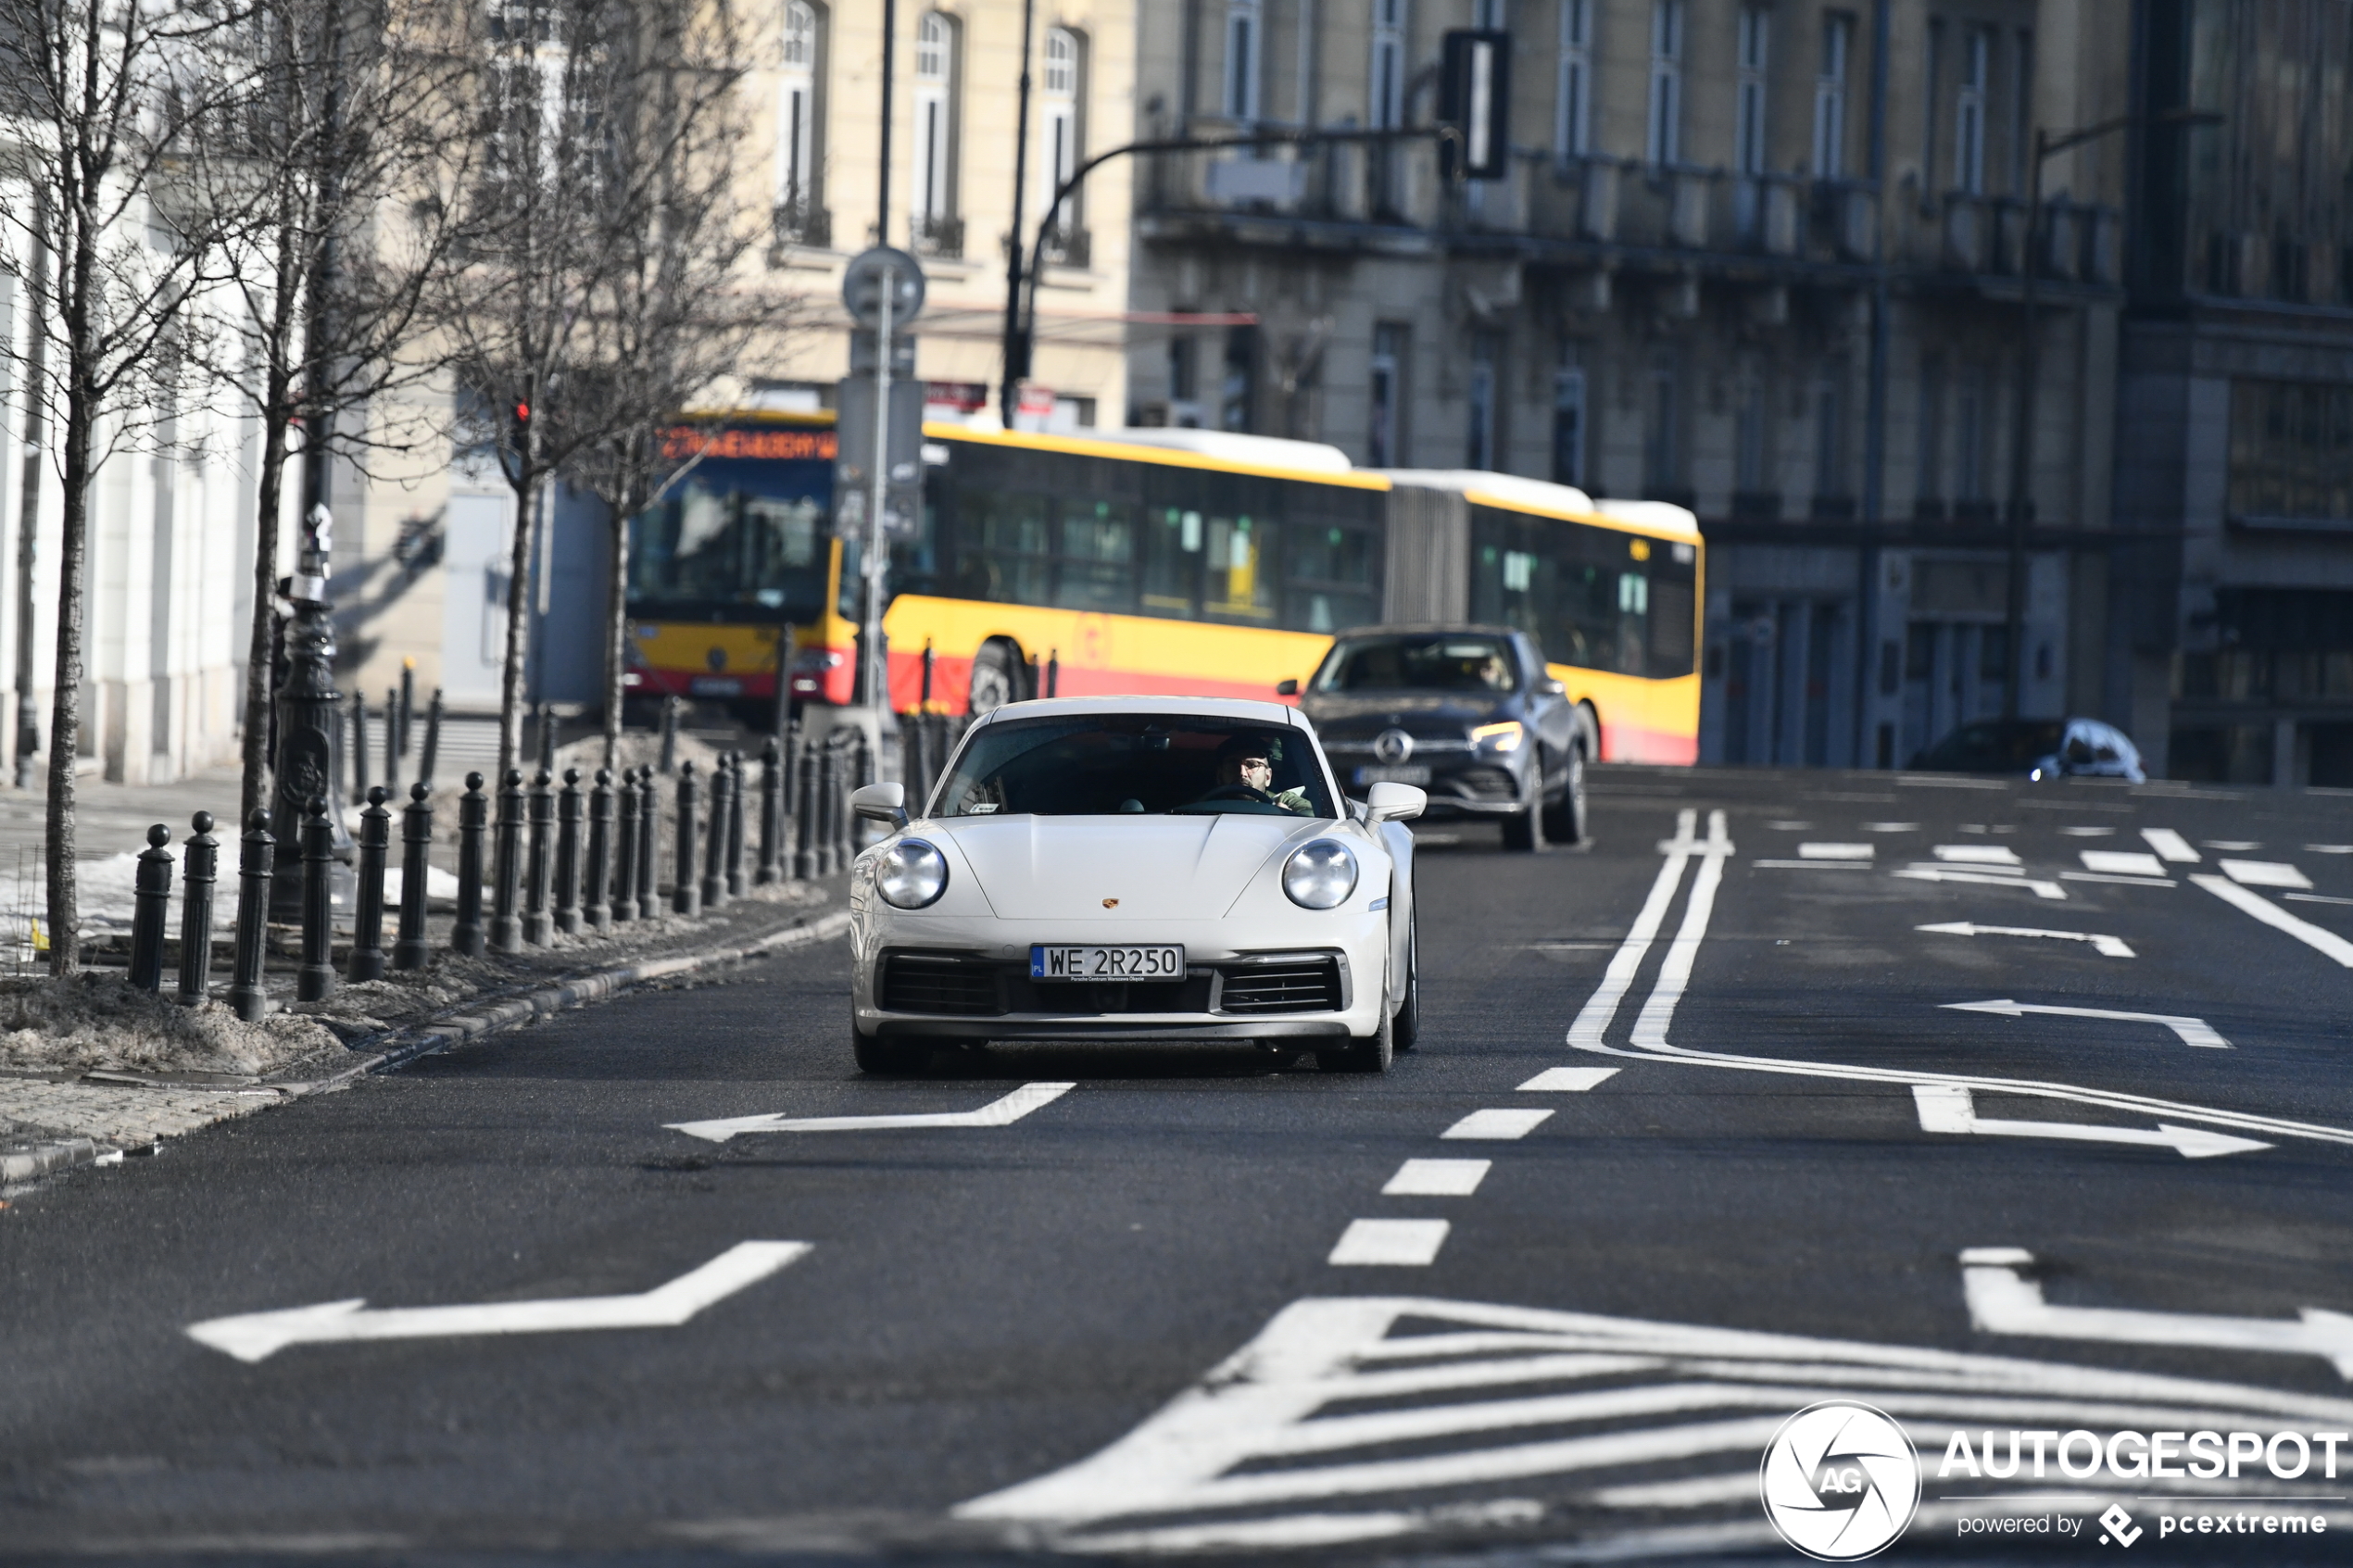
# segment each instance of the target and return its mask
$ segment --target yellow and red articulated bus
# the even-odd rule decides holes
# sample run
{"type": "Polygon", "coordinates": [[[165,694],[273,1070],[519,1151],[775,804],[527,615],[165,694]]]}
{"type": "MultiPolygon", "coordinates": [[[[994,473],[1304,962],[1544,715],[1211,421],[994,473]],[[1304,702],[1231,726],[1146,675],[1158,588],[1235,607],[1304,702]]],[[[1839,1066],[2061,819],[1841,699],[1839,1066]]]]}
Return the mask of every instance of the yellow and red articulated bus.
{"type": "MultiPolygon", "coordinates": [[[[1381,623],[1476,621],[1527,630],[1593,722],[1601,759],[1687,764],[1695,759],[1699,692],[1696,665],[1704,548],[1690,512],[1657,503],[1597,502],[1568,487],[1478,471],[1358,470],[1328,445],[1188,430],[1142,430],[1069,436],[989,432],[926,424],[925,501],[918,535],[893,543],[885,627],[893,707],[958,713],[1034,696],[1172,694],[1273,697],[1277,683],[1310,674],[1338,631],[1381,623]]],[[[636,689],[772,709],[782,625],[795,628],[788,678],[796,704],[848,704],[855,677],[860,542],[831,537],[831,416],[749,414],[677,427],[673,445],[706,455],[632,530],[630,597],[636,689]]]]}

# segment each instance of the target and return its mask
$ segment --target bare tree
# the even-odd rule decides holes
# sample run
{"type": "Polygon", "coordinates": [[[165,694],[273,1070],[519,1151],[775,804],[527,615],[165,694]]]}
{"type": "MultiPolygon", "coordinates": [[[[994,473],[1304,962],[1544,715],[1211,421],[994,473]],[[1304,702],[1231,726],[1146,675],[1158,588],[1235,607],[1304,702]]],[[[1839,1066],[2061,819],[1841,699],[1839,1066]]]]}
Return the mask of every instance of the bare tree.
{"type": "Polygon", "coordinates": [[[0,175],[30,199],[0,205],[9,247],[30,283],[31,329],[42,351],[22,355],[26,396],[43,403],[58,437],[52,453],[62,487],[57,621],[49,740],[45,837],[51,967],[64,974],[79,964],[74,785],[84,671],[84,596],[91,481],[108,456],[154,437],[182,401],[183,371],[203,320],[194,306],[220,279],[221,225],[242,222],[242,214],[183,202],[181,164],[193,126],[245,94],[251,82],[250,13],[234,6],[175,6],[157,0],[0,0],[0,107],[15,123],[0,152],[0,175]]]}
{"type": "MultiPolygon", "coordinates": [[[[664,0],[509,0],[491,15],[480,90],[494,114],[483,171],[469,199],[470,257],[439,288],[435,317],[447,337],[455,378],[486,424],[515,500],[501,688],[500,772],[512,768],[521,749],[531,561],[550,482],[598,444],[651,431],[627,354],[650,345],[622,322],[633,314],[649,329],[666,320],[642,303],[660,270],[662,232],[694,207],[682,193],[716,188],[701,160],[724,157],[728,139],[718,123],[736,112],[735,95],[745,69],[728,0],[680,6],[664,0]]],[[[705,236],[698,241],[713,256],[726,250],[705,236]]],[[[584,472],[620,472],[594,462],[584,472]]]]}
{"type": "Polygon", "coordinates": [[[253,591],[245,689],[240,821],[269,800],[272,613],[287,464],[293,455],[314,475],[336,454],[360,461],[440,436],[432,421],[341,418],[434,377],[441,368],[425,347],[427,282],[450,261],[457,239],[457,192],[472,177],[481,125],[470,94],[469,36],[447,7],[374,0],[250,0],[258,66],[239,110],[203,121],[189,165],[195,200],[245,220],[220,224],[231,286],[241,307],[208,370],[215,386],[245,407],[261,432],[253,591]]]}

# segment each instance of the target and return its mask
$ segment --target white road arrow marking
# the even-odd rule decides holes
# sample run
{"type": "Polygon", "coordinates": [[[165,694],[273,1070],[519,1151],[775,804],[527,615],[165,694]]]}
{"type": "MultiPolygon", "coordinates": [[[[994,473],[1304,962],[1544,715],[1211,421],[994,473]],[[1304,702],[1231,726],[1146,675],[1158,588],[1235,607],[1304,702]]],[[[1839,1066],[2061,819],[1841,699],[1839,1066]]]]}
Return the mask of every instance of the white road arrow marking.
{"type": "Polygon", "coordinates": [[[1930,1133],[2045,1138],[2172,1148],[2186,1159],[2199,1159],[2271,1148],[2271,1144],[2206,1130],[2162,1123],[2155,1130],[2090,1124],[1981,1118],[1975,1112],[1972,1091],[1964,1085],[1918,1085],[1913,1087],[1921,1128],[1930,1133]]]}
{"type": "Polygon", "coordinates": [[[1970,936],[1986,935],[2055,939],[2091,943],[2098,953],[2110,957],[2135,958],[2134,951],[2119,937],[2108,935],[2004,926],[1980,925],[1966,922],[1917,925],[1918,931],[1970,936]]]}
{"type": "Polygon", "coordinates": [[[1965,1297],[1975,1326],[1987,1333],[2315,1356],[2332,1362],[2343,1378],[2353,1379],[2353,1316],[2317,1308],[2302,1307],[2300,1321],[2225,1317],[2126,1310],[2049,1306],[2039,1284],[2022,1276],[2034,1261],[2031,1253],[2015,1248],[1969,1248],[1960,1253],[1965,1297]]]}
{"type": "Polygon", "coordinates": [[[184,1332],[199,1342],[251,1364],[296,1343],[455,1336],[681,1325],[706,1308],[785,1268],[812,1249],[809,1242],[741,1242],[710,1261],[654,1289],[635,1295],[367,1311],[362,1298],[215,1319],[190,1325],[184,1332]]]}
{"type": "Polygon", "coordinates": [[[2020,1003],[2007,998],[1988,1001],[1942,1005],[1946,1010],[1988,1013],[2010,1017],[2032,1014],[2098,1019],[2161,1024],[2174,1032],[2185,1046],[2211,1048],[2229,1048],[2229,1042],[2201,1019],[2180,1015],[2165,1015],[2133,1011],[2020,1003]]]}
{"type": "Polygon", "coordinates": [[[2064,901],[2068,895],[2057,882],[1982,872],[1960,871],[1929,866],[1913,866],[1891,873],[1897,878],[1935,883],[1957,883],[2028,888],[2044,899],[2064,901]]]}
{"type": "Polygon", "coordinates": [[[2190,881],[2258,920],[2302,942],[2344,966],[2353,969],[2353,942],[2323,928],[2299,919],[2253,891],[2225,878],[2206,874],[2192,874],[2190,881]]]}
{"type": "Polygon", "coordinates": [[[670,1124],[667,1128],[721,1144],[740,1134],[769,1132],[826,1132],[876,1130],[996,1127],[1009,1125],[1050,1103],[1076,1086],[1072,1082],[1043,1082],[1026,1085],[974,1111],[796,1118],[776,1113],[670,1124]]]}

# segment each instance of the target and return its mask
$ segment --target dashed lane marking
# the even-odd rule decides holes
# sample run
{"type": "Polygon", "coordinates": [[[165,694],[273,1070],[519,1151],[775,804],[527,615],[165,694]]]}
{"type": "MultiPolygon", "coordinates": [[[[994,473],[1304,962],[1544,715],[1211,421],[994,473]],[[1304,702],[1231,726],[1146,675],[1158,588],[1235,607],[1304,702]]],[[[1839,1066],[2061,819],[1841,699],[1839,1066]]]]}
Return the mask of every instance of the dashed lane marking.
{"type": "Polygon", "coordinates": [[[1870,859],[1875,856],[1876,845],[1868,842],[1853,843],[1806,842],[1798,845],[1798,859],[1836,861],[1870,859]]]}
{"type": "Polygon", "coordinates": [[[1979,924],[1968,921],[1918,925],[1915,929],[1922,932],[1972,936],[1986,935],[2050,939],[2090,943],[2101,955],[2128,959],[2135,957],[2133,949],[2120,938],[2110,935],[1979,924]]]}
{"type": "Polygon", "coordinates": [[[2223,877],[2196,873],[2189,878],[2194,884],[2259,921],[2306,944],[2345,967],[2353,968],[2353,942],[2295,916],[2251,890],[2223,877]]]}
{"type": "Polygon", "coordinates": [[[2118,832],[2114,826],[2062,826],[2058,830],[2061,835],[2074,837],[2104,837],[2112,836],[2118,832]]]}
{"type": "Polygon", "coordinates": [[[1918,822],[1874,822],[1860,824],[1863,831],[1874,833],[1892,834],[1916,832],[1920,826],[1918,822]]]}
{"type": "Polygon", "coordinates": [[[2353,845],[2331,844],[2315,844],[2303,845],[2305,852],[2327,855],[2347,855],[2353,854],[2353,845]]]}
{"type": "Polygon", "coordinates": [[[1617,1069],[1557,1067],[1546,1070],[1518,1085],[1518,1092],[1587,1092],[1616,1074],[1617,1069]]]}
{"type": "Polygon", "coordinates": [[[1869,860],[1790,859],[1785,859],[1760,858],[1753,859],[1748,864],[1759,869],[1801,869],[1812,871],[1868,871],[1873,868],[1869,860]]]}
{"type": "Polygon", "coordinates": [[[1938,845],[1933,847],[1932,853],[1937,861],[1966,865],[1993,865],[2017,867],[2022,864],[2016,851],[2004,845],[1938,845]]]}
{"type": "Polygon", "coordinates": [[[1404,1161],[1381,1190],[1384,1196],[1461,1197],[1474,1195],[1491,1168],[1492,1160],[1474,1159],[1410,1159],[1404,1161]]]}
{"type": "Polygon", "coordinates": [[[2287,900],[2340,906],[2353,906],[2353,898],[2341,897],[2307,893],[2288,892],[2282,895],[2287,900]]]}
{"type": "Polygon", "coordinates": [[[2245,853],[2262,848],[2261,841],[2230,840],[2206,840],[2200,841],[2203,847],[2223,853],[2245,853]]]}
{"type": "Polygon", "coordinates": [[[2309,890],[2313,884],[2296,867],[2290,863],[2224,859],[2219,861],[2220,870],[2233,882],[2248,886],[2309,890]]]}
{"type": "Polygon", "coordinates": [[[1554,1114],[1554,1110],[1498,1108],[1479,1110],[1463,1117],[1440,1135],[1444,1139],[1506,1141],[1520,1139],[1554,1114]]]}
{"type": "Polygon", "coordinates": [[[1352,1222],[1327,1258],[1328,1264],[1339,1266],[1427,1266],[1433,1263],[1447,1236],[1452,1223],[1443,1219],[1356,1219],[1352,1222]]]}
{"type": "Polygon", "coordinates": [[[1945,1010],[1959,1010],[2012,1017],[2032,1014],[2159,1024],[2172,1031],[2185,1046],[2208,1048],[2229,1048],[2230,1043],[2202,1019],[2183,1015],[2165,1015],[2147,1012],[2022,1003],[2005,998],[1995,1000],[1941,1005],[1945,1010]]]}
{"type": "Polygon", "coordinates": [[[2125,875],[2086,871],[2070,871],[2059,873],[2062,881],[2066,881],[2156,888],[2173,888],[2179,885],[2178,881],[2171,878],[2125,875]]]}
{"type": "Polygon", "coordinates": [[[2084,850],[2078,853],[2084,869],[2093,872],[2161,880],[2166,874],[2164,863],[2155,854],[2134,851],[2084,850]]]}
{"type": "Polygon", "coordinates": [[[772,1132],[804,1133],[904,1129],[984,1128],[1008,1126],[1063,1096],[1076,1085],[1072,1082],[1039,1082],[1026,1085],[974,1111],[799,1118],[771,1114],[666,1124],[671,1129],[710,1141],[723,1143],[738,1135],[772,1132]]]}
{"type": "Polygon", "coordinates": [[[2155,1130],[2091,1124],[1982,1118],[1977,1115],[1970,1088],[1948,1085],[1918,1085],[1913,1088],[1921,1130],[1936,1134],[2044,1138],[2173,1148],[2185,1159],[2201,1159],[2271,1148],[2273,1145],[2206,1130],[2162,1123],[2155,1130]]]}
{"type": "Polygon", "coordinates": [[[2179,863],[2198,863],[2202,858],[2177,831],[2168,828],[2143,828],[2140,832],[2144,840],[2165,860],[2179,863]]]}

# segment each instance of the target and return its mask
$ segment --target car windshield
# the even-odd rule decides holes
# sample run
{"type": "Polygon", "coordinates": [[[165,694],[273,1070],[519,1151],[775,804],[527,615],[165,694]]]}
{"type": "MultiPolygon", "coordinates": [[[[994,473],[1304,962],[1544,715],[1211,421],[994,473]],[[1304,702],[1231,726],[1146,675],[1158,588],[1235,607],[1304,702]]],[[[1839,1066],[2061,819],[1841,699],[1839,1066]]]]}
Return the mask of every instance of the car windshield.
{"type": "Polygon", "coordinates": [[[1321,693],[1405,690],[1491,694],[1516,691],[1519,678],[1507,640],[1493,636],[1428,634],[1343,640],[1331,650],[1313,681],[1312,690],[1321,693]]]}
{"type": "Polygon", "coordinates": [[[1203,717],[1113,712],[997,721],[983,725],[963,749],[934,798],[931,814],[940,817],[1028,813],[1040,815],[1245,814],[1335,818],[1328,784],[1306,738],[1297,730],[1203,717]],[[1263,761],[1265,770],[1242,767],[1263,761]]]}

